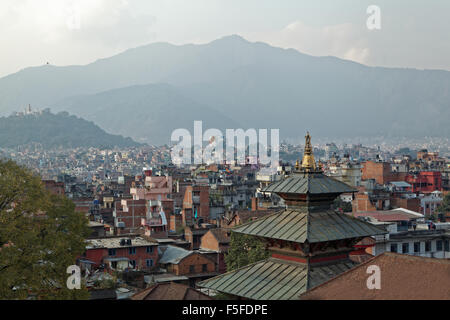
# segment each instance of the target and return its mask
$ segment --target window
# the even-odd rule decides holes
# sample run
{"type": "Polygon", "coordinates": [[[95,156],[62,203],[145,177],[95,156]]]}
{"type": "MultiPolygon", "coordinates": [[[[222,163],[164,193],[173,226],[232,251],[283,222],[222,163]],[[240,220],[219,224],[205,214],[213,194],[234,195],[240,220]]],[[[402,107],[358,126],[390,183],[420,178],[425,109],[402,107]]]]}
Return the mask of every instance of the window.
{"type": "Polygon", "coordinates": [[[115,256],[116,254],[116,249],[109,249],[108,252],[109,256],[115,256]]]}
{"type": "Polygon", "coordinates": [[[130,247],[129,250],[129,254],[132,255],[136,254],[136,248],[134,247],[130,247]]]}
{"type": "Polygon", "coordinates": [[[391,244],[391,249],[390,250],[391,252],[395,252],[395,254],[398,250],[397,249],[398,245],[395,243],[396,244],[391,244]]]}
{"type": "Polygon", "coordinates": [[[152,267],[153,265],[153,260],[151,259],[147,259],[146,262],[147,267],[152,267]]]}
{"type": "Polygon", "coordinates": [[[207,272],[207,264],[203,264],[202,267],[202,272],[207,272]]]}
{"type": "Polygon", "coordinates": [[[436,250],[438,251],[442,251],[443,249],[443,244],[442,240],[437,240],[436,243],[436,250]]]}
{"type": "Polygon", "coordinates": [[[402,253],[409,253],[409,243],[403,243],[402,246],[402,253]]]}
{"type": "Polygon", "coordinates": [[[190,273],[195,273],[195,266],[194,265],[190,265],[189,270],[190,273]]]}
{"type": "Polygon", "coordinates": [[[415,242],[414,245],[414,251],[415,253],[419,253],[420,251],[420,242],[415,242]]]}
{"type": "Polygon", "coordinates": [[[425,251],[427,252],[431,251],[431,241],[426,241],[425,244],[425,251]]]}
{"type": "Polygon", "coordinates": [[[445,240],[444,245],[444,250],[448,252],[450,251],[450,240],[445,240]]]}
{"type": "Polygon", "coordinates": [[[151,246],[147,246],[146,248],[146,252],[149,253],[153,253],[153,247],[151,246]]]}

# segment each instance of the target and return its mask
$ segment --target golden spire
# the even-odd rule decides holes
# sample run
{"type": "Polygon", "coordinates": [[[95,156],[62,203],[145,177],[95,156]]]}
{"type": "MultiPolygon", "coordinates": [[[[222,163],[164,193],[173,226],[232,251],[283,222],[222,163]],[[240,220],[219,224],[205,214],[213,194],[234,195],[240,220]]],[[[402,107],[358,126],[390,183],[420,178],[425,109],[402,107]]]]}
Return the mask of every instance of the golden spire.
{"type": "Polygon", "coordinates": [[[305,138],[305,146],[303,158],[301,166],[302,170],[306,171],[307,172],[316,171],[316,165],[313,153],[313,151],[311,143],[311,137],[308,131],[307,134],[305,138]]]}

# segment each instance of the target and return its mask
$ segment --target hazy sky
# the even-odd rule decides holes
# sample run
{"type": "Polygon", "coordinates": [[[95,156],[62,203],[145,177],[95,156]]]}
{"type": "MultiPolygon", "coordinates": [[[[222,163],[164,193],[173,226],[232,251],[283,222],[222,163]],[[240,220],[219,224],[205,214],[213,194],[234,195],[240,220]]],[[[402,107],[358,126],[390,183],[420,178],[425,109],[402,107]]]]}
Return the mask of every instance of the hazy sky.
{"type": "Polygon", "coordinates": [[[69,0],[0,0],[0,77],[29,66],[43,65],[47,62],[54,65],[87,64],[97,59],[113,55],[129,48],[157,41],[162,41],[176,44],[193,43],[205,43],[226,35],[238,34],[251,41],[262,41],[277,46],[296,49],[302,52],[314,55],[332,55],[370,65],[397,67],[411,67],[423,69],[450,69],[450,0],[318,0],[311,1],[297,0],[69,0]],[[368,5],[378,5],[381,10],[381,30],[367,30],[366,21],[369,16],[366,12],[368,5]]]}

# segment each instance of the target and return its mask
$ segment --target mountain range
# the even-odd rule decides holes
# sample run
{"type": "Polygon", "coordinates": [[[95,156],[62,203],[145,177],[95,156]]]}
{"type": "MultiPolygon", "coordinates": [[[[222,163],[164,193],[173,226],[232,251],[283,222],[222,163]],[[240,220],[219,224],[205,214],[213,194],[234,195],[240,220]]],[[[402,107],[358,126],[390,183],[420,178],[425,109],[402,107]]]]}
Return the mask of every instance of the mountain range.
{"type": "Polygon", "coordinates": [[[204,127],[229,128],[279,128],[281,138],[302,137],[307,129],[315,136],[339,137],[372,136],[400,137],[450,136],[450,72],[441,70],[426,70],[372,67],[333,57],[316,57],[304,54],[292,49],[282,49],[258,42],[254,43],[237,36],[228,36],[206,44],[196,45],[191,44],[178,46],[166,43],[155,43],[131,49],[117,55],[82,66],[69,66],[59,67],[48,65],[28,68],[0,79],[0,114],[5,114],[21,109],[30,103],[36,107],[69,112],[95,122],[109,133],[122,134],[141,141],[157,144],[169,143],[173,128],[192,128],[194,120],[204,120],[204,127]]]}

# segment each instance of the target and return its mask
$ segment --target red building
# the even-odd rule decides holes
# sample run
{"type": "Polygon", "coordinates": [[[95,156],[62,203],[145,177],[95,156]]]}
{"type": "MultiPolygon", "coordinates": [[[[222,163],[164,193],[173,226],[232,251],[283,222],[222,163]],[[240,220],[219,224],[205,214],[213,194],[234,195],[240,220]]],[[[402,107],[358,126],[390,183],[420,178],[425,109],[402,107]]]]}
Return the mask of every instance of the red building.
{"type": "Polygon", "coordinates": [[[430,193],[437,190],[442,191],[442,177],[441,172],[435,171],[423,171],[415,174],[411,174],[407,175],[405,181],[413,186],[407,191],[430,193]]]}
{"type": "Polygon", "coordinates": [[[196,185],[194,186],[187,186],[185,192],[183,203],[183,208],[182,212],[183,222],[185,225],[189,226],[199,221],[205,223],[209,222],[209,186],[196,185]]]}
{"type": "Polygon", "coordinates": [[[86,252],[82,259],[93,262],[93,267],[96,268],[103,264],[113,270],[122,270],[129,268],[139,270],[145,270],[152,269],[158,263],[158,251],[157,249],[158,243],[142,237],[115,237],[91,239],[87,240],[86,252]]]}
{"type": "Polygon", "coordinates": [[[113,215],[115,219],[115,225],[119,234],[135,233],[139,231],[141,227],[141,221],[147,217],[147,201],[144,199],[139,200],[127,199],[123,199],[120,201],[116,201],[114,210],[113,215]]]}
{"type": "Polygon", "coordinates": [[[51,193],[55,195],[64,195],[65,193],[65,187],[63,182],[57,182],[53,180],[44,180],[42,181],[46,189],[51,193]]]}

